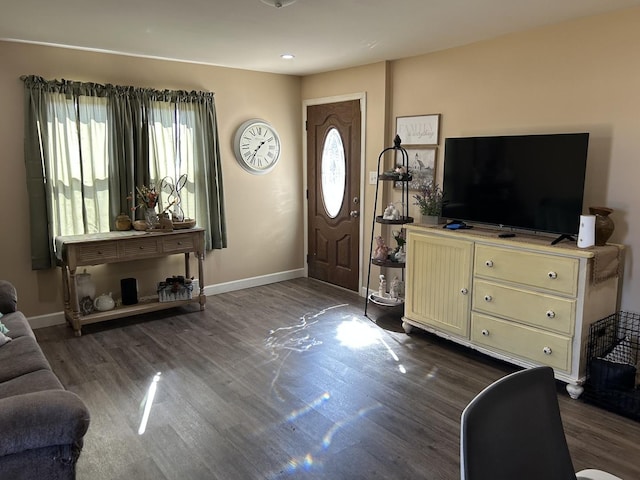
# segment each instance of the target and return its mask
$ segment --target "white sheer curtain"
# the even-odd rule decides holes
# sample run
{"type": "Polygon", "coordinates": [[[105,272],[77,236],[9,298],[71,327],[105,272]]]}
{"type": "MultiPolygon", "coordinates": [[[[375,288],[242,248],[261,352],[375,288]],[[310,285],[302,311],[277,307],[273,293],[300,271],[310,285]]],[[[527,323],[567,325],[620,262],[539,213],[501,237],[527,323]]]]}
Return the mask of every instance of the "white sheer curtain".
{"type": "MultiPolygon", "coordinates": [[[[169,208],[168,212],[177,217],[181,215],[185,218],[196,218],[196,206],[194,190],[195,156],[194,136],[196,131],[202,127],[196,124],[193,109],[189,104],[180,103],[150,102],[148,115],[149,119],[150,143],[150,173],[152,180],[160,192],[160,211],[169,208]],[[173,201],[177,203],[170,206],[173,201]]],[[[198,224],[202,224],[203,219],[199,219],[198,224]]]]}
{"type": "Polygon", "coordinates": [[[107,103],[106,98],[79,96],[76,101],[63,93],[47,93],[48,141],[49,154],[46,158],[46,169],[49,173],[47,185],[47,193],[52,200],[48,205],[55,205],[50,214],[54,235],[69,235],[109,231],[110,224],[108,180],[108,158],[107,103]]]}

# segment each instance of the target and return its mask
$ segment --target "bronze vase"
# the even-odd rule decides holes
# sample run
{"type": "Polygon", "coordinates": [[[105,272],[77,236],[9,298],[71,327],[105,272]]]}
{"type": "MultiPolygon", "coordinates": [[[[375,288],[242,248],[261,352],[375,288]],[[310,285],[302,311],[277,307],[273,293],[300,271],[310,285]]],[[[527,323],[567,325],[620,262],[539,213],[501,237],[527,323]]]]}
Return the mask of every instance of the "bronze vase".
{"type": "Polygon", "coordinates": [[[126,231],[131,229],[132,225],[131,218],[127,215],[123,213],[122,213],[116,217],[115,226],[116,230],[121,231],[126,231]]]}
{"type": "Polygon", "coordinates": [[[595,246],[604,246],[613,233],[615,226],[614,222],[609,216],[614,210],[606,207],[589,207],[590,214],[595,215],[595,246]]]}

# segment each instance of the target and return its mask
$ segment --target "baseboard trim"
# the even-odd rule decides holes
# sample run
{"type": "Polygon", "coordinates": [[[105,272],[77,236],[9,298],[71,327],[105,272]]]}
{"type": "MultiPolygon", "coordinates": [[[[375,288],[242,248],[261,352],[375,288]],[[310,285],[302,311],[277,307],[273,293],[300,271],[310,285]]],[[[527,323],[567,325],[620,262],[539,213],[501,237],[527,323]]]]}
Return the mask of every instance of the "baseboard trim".
{"type": "Polygon", "coordinates": [[[64,313],[62,312],[55,312],[55,313],[37,316],[29,317],[28,321],[32,329],[46,328],[47,327],[64,324],[65,320],[64,313]]]}
{"type": "MultiPolygon", "coordinates": [[[[304,268],[244,279],[212,285],[208,285],[204,287],[204,292],[206,296],[210,296],[244,289],[304,277],[305,272],[304,268]]],[[[29,317],[28,321],[32,329],[36,329],[65,324],[66,322],[64,312],[56,312],[51,314],[29,317]]]]}
{"type": "Polygon", "coordinates": [[[207,296],[250,288],[293,279],[304,277],[305,273],[304,269],[298,269],[250,278],[229,282],[206,286],[204,290],[205,295],[207,296]]]}

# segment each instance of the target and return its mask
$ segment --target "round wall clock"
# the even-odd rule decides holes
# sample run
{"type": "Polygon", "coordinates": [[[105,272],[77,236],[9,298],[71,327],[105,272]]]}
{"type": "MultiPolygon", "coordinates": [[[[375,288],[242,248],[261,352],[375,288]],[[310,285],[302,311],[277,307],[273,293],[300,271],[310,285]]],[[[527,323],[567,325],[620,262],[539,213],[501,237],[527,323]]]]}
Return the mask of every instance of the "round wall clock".
{"type": "Polygon", "coordinates": [[[279,136],[274,127],[264,120],[258,119],[250,119],[241,124],[237,130],[234,139],[234,149],[237,160],[242,167],[249,172],[255,174],[264,174],[272,170],[275,166],[280,156],[281,145],[279,136]]]}

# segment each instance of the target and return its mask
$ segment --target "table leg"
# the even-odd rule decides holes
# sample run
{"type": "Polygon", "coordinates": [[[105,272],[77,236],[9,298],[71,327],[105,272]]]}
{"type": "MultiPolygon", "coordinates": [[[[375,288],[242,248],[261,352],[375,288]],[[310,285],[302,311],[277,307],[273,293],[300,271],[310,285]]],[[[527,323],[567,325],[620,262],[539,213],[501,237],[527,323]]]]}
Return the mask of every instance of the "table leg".
{"type": "Polygon", "coordinates": [[[64,307],[65,312],[70,310],[70,301],[69,284],[68,273],[66,265],[60,265],[62,277],[62,288],[64,307]]]}
{"type": "Polygon", "coordinates": [[[189,251],[184,254],[185,258],[185,278],[191,278],[190,271],[190,265],[189,261],[190,257],[189,251]]]}
{"type": "Polygon", "coordinates": [[[71,317],[71,324],[74,330],[75,336],[81,336],[81,329],[80,314],[78,297],[77,293],[76,278],[76,269],[69,269],[69,276],[68,280],[71,317]]]}
{"type": "Polygon", "coordinates": [[[205,255],[203,251],[201,252],[197,252],[196,254],[198,262],[199,288],[200,287],[199,297],[200,309],[201,311],[205,309],[206,297],[204,294],[204,284],[203,265],[204,257],[205,255]]]}

